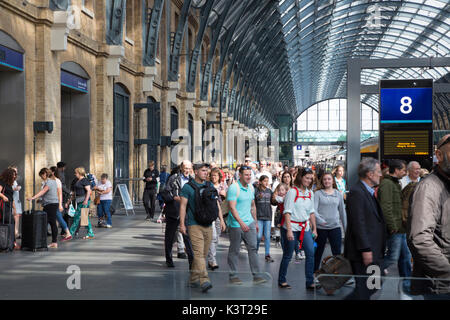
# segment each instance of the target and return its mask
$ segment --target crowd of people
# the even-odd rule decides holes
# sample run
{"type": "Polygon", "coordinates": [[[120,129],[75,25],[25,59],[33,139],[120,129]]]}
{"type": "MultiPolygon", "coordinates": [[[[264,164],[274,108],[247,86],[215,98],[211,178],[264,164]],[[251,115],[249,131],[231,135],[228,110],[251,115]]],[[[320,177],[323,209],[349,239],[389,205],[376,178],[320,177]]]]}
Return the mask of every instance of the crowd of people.
{"type": "MultiPolygon", "coordinates": [[[[173,268],[172,247],[177,242],[177,258],[189,260],[190,286],[206,292],[212,288],[207,270],[218,270],[217,250],[222,232],[226,232],[229,239],[227,259],[230,283],[236,285],[243,284],[237,273],[242,241],[247,249],[248,261],[255,285],[266,282],[259,263],[259,251],[264,250],[265,263],[275,263],[271,253],[273,238],[282,250],[277,281],[280,289],[291,289],[288,279],[299,275],[288,276],[288,267],[293,257],[295,262],[305,259],[305,286],[308,291],[321,287],[315,276],[319,273],[326,244],[330,244],[332,255],[342,255],[350,262],[355,281],[355,288],[347,299],[369,299],[379,288],[369,288],[367,281],[369,266],[377,266],[385,276],[393,265],[397,266],[399,275],[404,278],[403,291],[415,294],[423,294],[427,297],[450,297],[450,134],[438,143],[436,151],[437,163],[430,174],[415,161],[407,162],[394,159],[382,164],[374,158],[362,158],[358,168],[359,181],[349,189],[346,184],[344,166],[337,166],[331,171],[313,167],[289,167],[280,163],[256,162],[247,157],[244,163],[233,169],[226,167],[220,168],[215,162],[194,164],[185,159],[169,173],[164,166],[159,173],[152,160],[142,179],[145,184],[143,196],[146,219],[165,223],[165,255],[167,267],[173,268]],[[157,199],[162,210],[161,215],[155,220],[155,209],[157,199]],[[412,277],[430,279],[427,281],[408,280],[412,277]]],[[[91,196],[94,192],[98,221],[97,227],[112,228],[111,216],[112,186],[107,174],[102,174],[100,181],[80,167],[73,170],[74,178],[68,188],[66,182],[65,163],[59,162],[56,166],[39,170],[39,175],[42,180],[41,190],[26,200],[38,200],[46,213],[51,232],[50,248],[58,248],[58,241],[69,241],[79,232],[83,208],[90,208],[91,196]],[[58,224],[62,238],[58,239],[58,224]]],[[[21,239],[19,224],[23,208],[19,194],[21,187],[17,184],[18,168],[11,166],[0,174],[0,211],[2,223],[15,224],[15,239],[21,239]]],[[[95,239],[93,228],[88,218],[84,239],[95,239]]]]}
{"type": "Polygon", "coordinates": [[[183,242],[191,272],[190,285],[206,292],[212,288],[207,269],[214,270],[219,268],[215,257],[220,233],[226,231],[229,239],[228,260],[229,280],[231,284],[243,284],[237,273],[238,255],[243,241],[247,249],[249,265],[255,285],[266,282],[260,270],[258,255],[260,244],[264,240],[264,256],[267,263],[275,262],[270,253],[272,236],[279,232],[279,240],[283,253],[279,267],[278,284],[281,289],[291,289],[287,280],[288,267],[296,250],[296,259],[303,252],[305,259],[305,285],[307,290],[313,290],[321,286],[314,276],[319,272],[326,243],[330,244],[332,255],[342,255],[350,262],[355,280],[355,289],[346,299],[369,299],[378,289],[367,286],[367,278],[371,273],[368,266],[378,266],[382,275],[389,275],[388,269],[394,265],[398,268],[399,275],[405,279],[401,286],[406,293],[421,294],[428,298],[448,298],[450,293],[450,258],[449,253],[450,215],[450,135],[444,137],[437,146],[436,155],[438,162],[431,173],[424,169],[415,160],[409,163],[394,159],[381,164],[375,158],[363,158],[358,169],[359,182],[347,189],[344,168],[339,165],[330,172],[316,168],[283,166],[279,163],[273,164],[262,161],[258,164],[248,158],[234,170],[217,167],[216,163],[194,164],[186,160],[172,171],[159,195],[164,203],[163,212],[167,221],[165,242],[167,267],[174,267],[171,250],[175,239],[183,242]],[[216,188],[218,203],[210,205],[219,209],[216,220],[206,224],[196,221],[199,209],[196,191],[202,188],[216,188]],[[410,280],[411,277],[429,278],[429,281],[410,280]]]}
{"type": "MultiPolygon", "coordinates": [[[[102,174],[99,182],[94,175],[88,174],[83,166],[76,168],[73,173],[74,178],[67,188],[65,169],[67,165],[63,162],[58,162],[56,166],[40,169],[38,174],[42,181],[40,191],[26,200],[31,203],[30,210],[35,210],[35,201],[41,206],[47,217],[47,221],[50,228],[51,242],[47,248],[58,248],[58,241],[62,242],[71,240],[79,232],[82,213],[82,208],[90,208],[91,196],[95,194],[94,201],[97,208],[98,223],[97,227],[111,228],[112,226],[110,206],[113,198],[112,185],[106,173],[102,174]],[[60,239],[58,239],[58,224],[60,229],[60,239]]],[[[18,169],[14,166],[10,166],[1,173],[0,178],[0,221],[5,224],[14,224],[15,229],[14,240],[14,248],[20,250],[20,246],[16,240],[21,239],[20,226],[23,209],[19,194],[21,187],[18,183],[18,169]]],[[[94,234],[90,219],[87,219],[86,234],[82,239],[94,239],[94,234]]]]}

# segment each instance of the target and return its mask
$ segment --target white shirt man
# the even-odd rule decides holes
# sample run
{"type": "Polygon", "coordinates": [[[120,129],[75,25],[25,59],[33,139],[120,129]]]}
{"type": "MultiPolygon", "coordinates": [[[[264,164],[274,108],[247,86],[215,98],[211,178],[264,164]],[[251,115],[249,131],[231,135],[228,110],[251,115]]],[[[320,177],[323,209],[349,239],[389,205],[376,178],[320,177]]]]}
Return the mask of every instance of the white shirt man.
{"type": "Polygon", "coordinates": [[[269,185],[272,185],[272,175],[267,169],[267,165],[266,161],[261,161],[260,164],[260,169],[259,173],[256,174],[256,179],[259,180],[259,178],[263,175],[267,176],[269,180],[269,185]]]}
{"type": "Polygon", "coordinates": [[[420,175],[421,167],[419,163],[415,161],[410,161],[407,167],[407,170],[408,174],[400,180],[401,188],[404,189],[409,183],[414,182],[419,182],[420,180],[420,175]]]}

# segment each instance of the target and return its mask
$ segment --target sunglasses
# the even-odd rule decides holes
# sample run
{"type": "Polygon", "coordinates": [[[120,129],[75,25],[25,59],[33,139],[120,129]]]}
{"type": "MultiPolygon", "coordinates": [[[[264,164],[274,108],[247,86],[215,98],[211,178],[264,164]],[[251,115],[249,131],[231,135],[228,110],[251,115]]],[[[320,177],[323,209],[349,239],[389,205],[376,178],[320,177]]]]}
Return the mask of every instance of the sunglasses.
{"type": "Polygon", "coordinates": [[[241,169],[244,170],[251,170],[252,168],[248,166],[242,166],[241,169]]]}
{"type": "Polygon", "coordinates": [[[307,174],[312,174],[313,172],[311,169],[307,168],[305,168],[302,172],[302,176],[306,175],[307,174]]]}
{"type": "Polygon", "coordinates": [[[437,146],[437,149],[439,149],[443,146],[449,143],[450,143],[450,137],[449,137],[437,146]]]}

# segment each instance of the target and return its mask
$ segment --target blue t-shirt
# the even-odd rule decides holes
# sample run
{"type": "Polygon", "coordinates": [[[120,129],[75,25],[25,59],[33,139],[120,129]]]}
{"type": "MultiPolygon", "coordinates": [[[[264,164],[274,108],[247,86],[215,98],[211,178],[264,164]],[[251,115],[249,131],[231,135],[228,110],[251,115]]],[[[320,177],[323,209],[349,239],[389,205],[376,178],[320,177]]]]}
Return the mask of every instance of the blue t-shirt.
{"type": "MultiPolygon", "coordinates": [[[[229,188],[227,194],[227,201],[236,201],[236,208],[242,221],[248,226],[255,221],[251,213],[251,206],[254,199],[254,192],[253,187],[249,184],[246,189],[242,185],[238,179],[237,183],[232,184],[229,188]],[[239,195],[237,198],[237,187],[241,188],[239,191],[239,195]]],[[[230,212],[228,216],[228,223],[231,228],[240,228],[240,225],[230,212]]]]}
{"type": "MultiPolygon", "coordinates": [[[[198,225],[194,217],[194,212],[191,210],[195,210],[195,191],[191,186],[186,183],[183,187],[180,193],[180,197],[185,197],[188,201],[188,203],[186,209],[186,214],[185,225],[187,226],[198,225]]],[[[206,182],[202,184],[197,183],[194,179],[190,180],[196,185],[199,187],[204,186],[206,182]]]]}

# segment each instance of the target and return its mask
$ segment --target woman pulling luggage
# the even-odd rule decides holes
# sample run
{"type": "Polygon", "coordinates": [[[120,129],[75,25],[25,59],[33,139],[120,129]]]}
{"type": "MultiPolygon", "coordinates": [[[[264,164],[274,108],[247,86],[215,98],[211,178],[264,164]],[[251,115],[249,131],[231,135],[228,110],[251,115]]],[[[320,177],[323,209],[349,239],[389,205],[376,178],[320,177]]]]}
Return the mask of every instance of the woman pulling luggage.
{"type": "Polygon", "coordinates": [[[58,248],[57,242],[58,230],[56,222],[56,217],[58,209],[62,204],[59,200],[63,200],[58,197],[58,186],[56,180],[51,171],[47,168],[43,168],[39,171],[39,175],[43,181],[42,190],[32,197],[26,200],[31,201],[41,197],[43,209],[47,214],[47,220],[50,225],[51,229],[52,239],[52,243],[47,247],[52,248],[58,248]]]}

